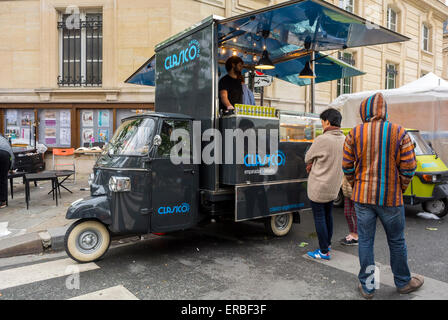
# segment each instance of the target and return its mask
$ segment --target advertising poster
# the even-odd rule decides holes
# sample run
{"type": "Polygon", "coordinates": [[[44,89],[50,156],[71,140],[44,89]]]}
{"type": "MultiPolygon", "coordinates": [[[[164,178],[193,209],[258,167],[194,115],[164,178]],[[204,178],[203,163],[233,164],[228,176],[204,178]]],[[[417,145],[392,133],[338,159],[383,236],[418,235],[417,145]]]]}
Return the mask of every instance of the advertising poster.
{"type": "Polygon", "coordinates": [[[85,127],[93,127],[93,111],[83,111],[82,114],[82,126],[85,127]]]}
{"type": "Polygon", "coordinates": [[[83,143],[90,143],[91,141],[92,136],[93,138],[93,129],[83,129],[82,133],[82,137],[83,143]]]}
{"type": "Polygon", "coordinates": [[[48,126],[56,126],[56,112],[54,111],[46,111],[45,114],[45,125],[48,126]]]}
{"type": "Polygon", "coordinates": [[[70,111],[67,111],[63,110],[65,111],[60,111],[60,127],[70,127],[71,123],[71,115],[70,111]]]}
{"type": "Polygon", "coordinates": [[[107,142],[109,139],[109,130],[107,129],[100,129],[99,132],[99,140],[97,141],[102,142],[107,142]]]}
{"type": "Polygon", "coordinates": [[[18,125],[18,121],[17,116],[18,118],[18,114],[17,110],[7,110],[6,118],[7,120],[7,125],[10,126],[16,126],[18,125]]]}
{"type": "Polygon", "coordinates": [[[21,132],[20,137],[23,139],[29,140],[30,139],[30,135],[31,131],[29,128],[21,128],[21,132]]]}
{"type": "Polygon", "coordinates": [[[109,111],[107,110],[100,110],[98,116],[98,127],[109,127],[109,111]]]}
{"type": "Polygon", "coordinates": [[[45,128],[45,144],[49,145],[53,145],[56,144],[56,129],[54,128],[45,128]]]}
{"type": "Polygon", "coordinates": [[[18,127],[8,127],[6,130],[6,134],[7,136],[11,136],[12,139],[15,139],[20,137],[20,128],[18,127]]]}
{"type": "Polygon", "coordinates": [[[60,144],[63,145],[71,145],[71,132],[70,128],[60,128],[60,144]]]}
{"type": "Polygon", "coordinates": [[[30,126],[32,123],[34,116],[32,112],[26,111],[22,113],[21,124],[21,126],[30,126]]]}

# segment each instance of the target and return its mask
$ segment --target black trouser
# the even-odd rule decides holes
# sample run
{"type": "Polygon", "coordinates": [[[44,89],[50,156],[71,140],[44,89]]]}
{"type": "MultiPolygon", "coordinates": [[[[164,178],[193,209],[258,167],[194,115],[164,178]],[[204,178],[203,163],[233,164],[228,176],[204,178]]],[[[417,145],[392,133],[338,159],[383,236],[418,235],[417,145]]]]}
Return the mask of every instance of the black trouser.
{"type": "Polygon", "coordinates": [[[10,155],[7,151],[1,150],[0,151],[0,201],[2,202],[6,202],[8,198],[8,174],[10,167],[10,155]]]}

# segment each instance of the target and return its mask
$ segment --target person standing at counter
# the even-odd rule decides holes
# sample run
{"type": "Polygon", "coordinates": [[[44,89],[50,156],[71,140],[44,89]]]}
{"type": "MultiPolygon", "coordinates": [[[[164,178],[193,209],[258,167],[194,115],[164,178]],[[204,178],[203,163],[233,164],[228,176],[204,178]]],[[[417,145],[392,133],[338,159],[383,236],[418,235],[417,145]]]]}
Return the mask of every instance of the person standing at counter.
{"type": "Polygon", "coordinates": [[[330,249],[333,232],[333,219],[332,215],[333,201],[337,198],[341,185],[343,176],[342,165],[343,154],[342,153],[345,140],[345,136],[340,128],[342,119],[340,112],[335,109],[327,109],[320,116],[324,133],[316,138],[305,156],[305,161],[309,175],[307,187],[307,193],[310,201],[319,242],[319,249],[306,254],[313,259],[319,259],[330,260],[330,249]]]}
{"type": "Polygon", "coordinates": [[[411,274],[408,264],[407,247],[405,237],[405,213],[403,195],[410,183],[415,173],[417,167],[413,143],[407,131],[401,126],[388,121],[387,104],[382,93],[376,93],[362,102],[360,106],[360,115],[363,122],[352,129],[346,138],[344,146],[343,167],[344,174],[353,188],[352,199],[355,203],[358,226],[358,249],[360,265],[358,289],[364,298],[371,299],[377,289],[375,275],[374,243],[378,218],[381,222],[385,231],[390,251],[390,263],[397,291],[402,294],[408,294],[420,288],[424,282],[424,276],[411,274]]]}
{"type": "Polygon", "coordinates": [[[8,192],[8,172],[12,169],[14,161],[14,156],[12,148],[7,139],[2,135],[0,135],[0,209],[7,206],[8,192]]]}
{"type": "Polygon", "coordinates": [[[243,100],[243,89],[241,81],[242,72],[243,68],[243,61],[240,57],[236,56],[232,56],[227,59],[225,66],[228,74],[221,78],[218,85],[219,89],[219,93],[220,109],[224,114],[234,109],[235,104],[242,104],[243,100]]]}

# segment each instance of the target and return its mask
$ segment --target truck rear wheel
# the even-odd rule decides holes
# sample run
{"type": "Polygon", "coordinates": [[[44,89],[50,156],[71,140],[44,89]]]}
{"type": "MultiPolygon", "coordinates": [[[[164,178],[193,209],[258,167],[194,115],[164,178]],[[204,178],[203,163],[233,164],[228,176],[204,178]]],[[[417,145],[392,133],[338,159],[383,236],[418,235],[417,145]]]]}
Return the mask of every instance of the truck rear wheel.
{"type": "Polygon", "coordinates": [[[285,213],[287,214],[272,216],[270,217],[265,220],[265,225],[266,229],[269,234],[277,237],[281,237],[287,235],[291,229],[292,228],[293,220],[293,214],[291,213],[285,213]]]}
{"type": "Polygon", "coordinates": [[[79,220],[70,226],[66,233],[64,240],[65,250],[69,257],[80,263],[85,263],[99,260],[107,251],[110,245],[110,233],[106,226],[102,223],[96,220],[79,220]]]}
{"type": "Polygon", "coordinates": [[[433,200],[427,201],[422,204],[423,209],[427,212],[432,213],[439,217],[439,218],[443,217],[448,214],[448,202],[446,198],[445,199],[433,200]]]}

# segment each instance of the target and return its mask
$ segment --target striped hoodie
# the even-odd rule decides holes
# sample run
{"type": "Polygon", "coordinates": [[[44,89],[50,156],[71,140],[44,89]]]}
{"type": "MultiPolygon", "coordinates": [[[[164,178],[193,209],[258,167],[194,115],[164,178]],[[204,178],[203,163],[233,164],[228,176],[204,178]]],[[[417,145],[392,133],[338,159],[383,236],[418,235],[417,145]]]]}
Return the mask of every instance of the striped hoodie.
{"type": "Polygon", "coordinates": [[[403,195],[415,173],[416,167],[416,162],[413,144],[405,129],[398,125],[388,122],[387,105],[382,94],[378,93],[362,101],[360,108],[360,115],[363,123],[353,128],[347,136],[344,144],[343,157],[343,171],[353,188],[352,201],[359,203],[390,207],[403,206],[403,195]]]}

